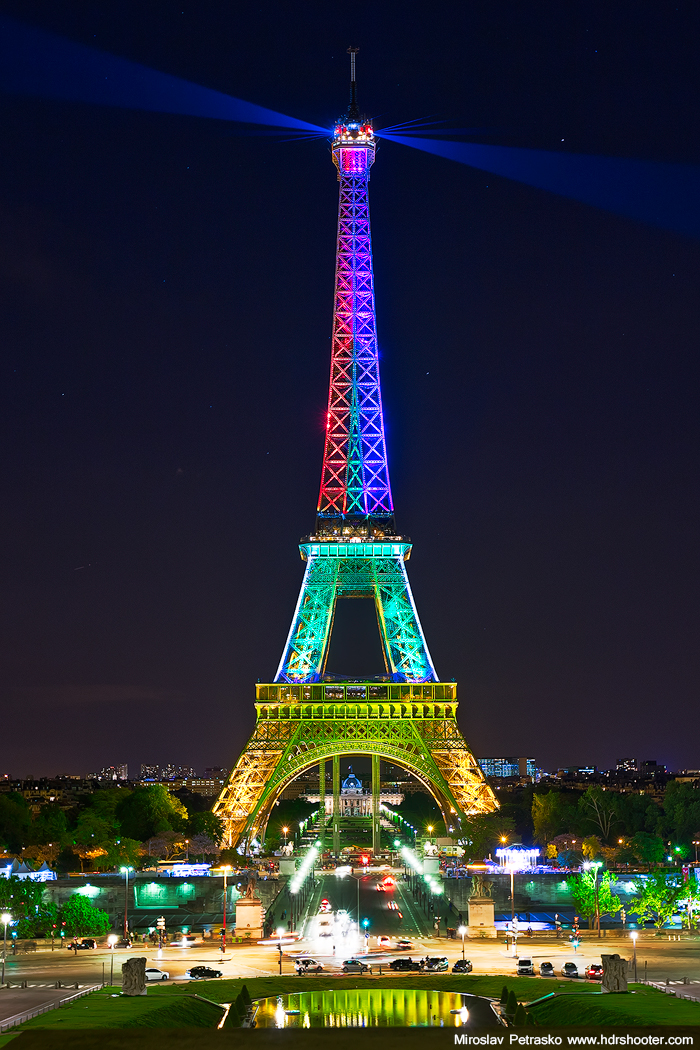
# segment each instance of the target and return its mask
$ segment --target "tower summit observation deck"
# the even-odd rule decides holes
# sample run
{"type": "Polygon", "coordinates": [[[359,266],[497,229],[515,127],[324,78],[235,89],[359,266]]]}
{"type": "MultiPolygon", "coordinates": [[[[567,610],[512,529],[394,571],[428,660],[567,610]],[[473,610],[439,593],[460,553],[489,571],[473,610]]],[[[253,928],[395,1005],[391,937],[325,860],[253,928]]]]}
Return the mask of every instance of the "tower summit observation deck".
{"type": "MultiPolygon", "coordinates": [[[[334,807],[339,788],[338,760],[341,754],[372,754],[372,794],[379,796],[379,759],[385,758],[411,771],[437,799],[449,831],[471,814],[493,811],[497,802],[456,723],[456,684],[439,682],[419,620],[406,571],[412,543],[396,533],[383,420],[375,308],[368,184],[377,149],[372,121],[359,114],[355,74],[355,48],[351,48],[351,99],[347,114],[335,123],[331,151],[340,186],[330,376],[324,452],[315,530],[299,544],[305,571],[291,627],[273,684],[257,686],[257,725],[213,810],[225,820],[229,846],[263,834],[272,807],[287,783],[311,766],[333,759],[334,807]],[[375,607],[386,671],[381,683],[353,681],[344,686],[325,673],[337,598],[372,598],[375,607]]],[[[373,833],[375,852],[380,846],[378,818],[373,833]]]]}

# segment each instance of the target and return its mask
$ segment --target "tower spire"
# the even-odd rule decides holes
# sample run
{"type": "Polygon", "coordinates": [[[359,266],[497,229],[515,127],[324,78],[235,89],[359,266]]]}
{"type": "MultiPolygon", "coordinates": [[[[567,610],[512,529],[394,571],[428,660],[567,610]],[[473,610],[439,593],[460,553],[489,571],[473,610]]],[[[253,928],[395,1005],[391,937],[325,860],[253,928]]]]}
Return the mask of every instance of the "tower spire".
{"type": "Polygon", "coordinates": [[[350,77],[351,85],[350,104],[348,110],[348,121],[359,121],[360,115],[357,100],[356,69],[356,55],[360,49],[356,47],[348,47],[347,52],[350,56],[350,77]]]}

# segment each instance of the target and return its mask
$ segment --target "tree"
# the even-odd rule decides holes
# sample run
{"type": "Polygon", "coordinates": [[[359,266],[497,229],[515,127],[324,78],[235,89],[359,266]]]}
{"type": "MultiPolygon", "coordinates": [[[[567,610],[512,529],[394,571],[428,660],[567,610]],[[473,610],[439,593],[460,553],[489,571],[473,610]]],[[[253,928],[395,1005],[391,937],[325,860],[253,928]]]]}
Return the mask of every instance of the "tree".
{"type": "Polygon", "coordinates": [[[629,913],[636,913],[640,922],[650,919],[658,929],[663,926],[678,909],[679,901],[684,898],[685,891],[678,874],[669,874],[662,872],[656,872],[644,877],[643,881],[635,883],[635,897],[629,901],[628,909],[629,913]]]}
{"type": "Polygon", "coordinates": [[[197,812],[191,815],[188,821],[187,828],[187,833],[190,839],[199,835],[204,835],[217,844],[221,842],[224,834],[224,823],[222,819],[209,810],[205,812],[197,812]]]}
{"type": "Polygon", "coordinates": [[[532,804],[532,813],[534,836],[534,841],[544,845],[557,835],[574,825],[575,809],[571,806],[560,792],[552,790],[546,793],[540,793],[533,795],[532,804]]]}
{"type": "Polygon", "coordinates": [[[169,831],[184,831],[188,817],[187,811],[183,804],[162,785],[155,784],[137,788],[119,802],[116,808],[116,816],[120,823],[122,835],[142,842],[157,834],[169,831]]]}
{"type": "Polygon", "coordinates": [[[597,836],[592,835],[583,839],[581,844],[583,856],[588,860],[594,860],[601,855],[601,843],[597,836]]]}
{"type": "Polygon", "coordinates": [[[582,871],[579,875],[570,877],[568,884],[575,902],[578,913],[588,920],[589,928],[592,928],[591,920],[596,914],[596,878],[597,880],[598,915],[614,915],[621,909],[621,901],[619,897],[612,893],[611,885],[612,877],[609,871],[604,871],[601,877],[597,878],[597,868],[582,871]]]}
{"type": "Polygon", "coordinates": [[[42,805],[29,830],[30,839],[32,844],[37,845],[53,844],[62,848],[68,841],[68,824],[65,812],[54,802],[42,805]]]}
{"type": "Polygon", "coordinates": [[[502,839],[507,840],[514,830],[514,820],[496,811],[495,813],[473,816],[464,827],[461,834],[457,841],[464,848],[466,859],[481,859],[494,849],[503,844],[502,839]]]}
{"type": "Polygon", "coordinates": [[[663,841],[660,836],[651,834],[647,832],[641,831],[635,834],[632,840],[631,844],[634,854],[639,861],[648,864],[654,864],[661,863],[664,859],[665,853],[663,841]]]}
{"type": "Polygon", "coordinates": [[[617,822],[614,801],[611,795],[600,788],[591,786],[584,793],[579,801],[579,808],[599,831],[603,841],[607,843],[613,826],[617,822]]]}
{"type": "Polygon", "coordinates": [[[111,922],[108,914],[95,906],[82,894],[74,893],[59,911],[59,920],[68,937],[87,936],[99,937],[107,933],[111,926],[111,922]]]}
{"type": "Polygon", "coordinates": [[[6,794],[0,794],[0,843],[11,853],[19,854],[25,845],[29,845],[29,835],[31,824],[31,814],[28,806],[22,795],[16,792],[11,792],[6,794]]]}

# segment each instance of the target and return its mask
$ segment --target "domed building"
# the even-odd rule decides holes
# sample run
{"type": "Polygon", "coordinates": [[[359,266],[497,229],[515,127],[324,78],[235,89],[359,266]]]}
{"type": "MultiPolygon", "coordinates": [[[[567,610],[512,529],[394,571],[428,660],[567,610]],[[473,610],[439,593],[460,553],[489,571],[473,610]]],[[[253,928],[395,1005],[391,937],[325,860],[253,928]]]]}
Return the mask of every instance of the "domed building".
{"type": "MultiPolygon", "coordinates": [[[[371,817],[373,810],[371,789],[363,787],[363,783],[353,771],[352,765],[349,765],[347,778],[341,780],[341,787],[339,801],[339,817],[371,817]]],[[[379,804],[398,805],[403,801],[403,794],[395,792],[384,792],[380,793],[379,804]]],[[[333,815],[333,793],[325,793],[325,807],[327,818],[333,815]]],[[[320,793],[314,793],[305,795],[308,802],[320,803],[320,793]]]]}

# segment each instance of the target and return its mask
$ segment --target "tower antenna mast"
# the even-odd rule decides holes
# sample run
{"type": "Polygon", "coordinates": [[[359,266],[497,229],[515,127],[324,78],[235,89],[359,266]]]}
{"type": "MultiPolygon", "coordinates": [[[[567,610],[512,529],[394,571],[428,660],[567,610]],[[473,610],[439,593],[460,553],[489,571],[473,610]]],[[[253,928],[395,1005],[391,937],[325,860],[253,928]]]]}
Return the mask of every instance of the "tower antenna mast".
{"type": "Polygon", "coordinates": [[[357,47],[348,47],[347,52],[350,56],[350,70],[351,90],[350,105],[348,111],[348,119],[355,121],[359,120],[360,115],[357,100],[356,69],[356,54],[361,50],[357,47]]]}

